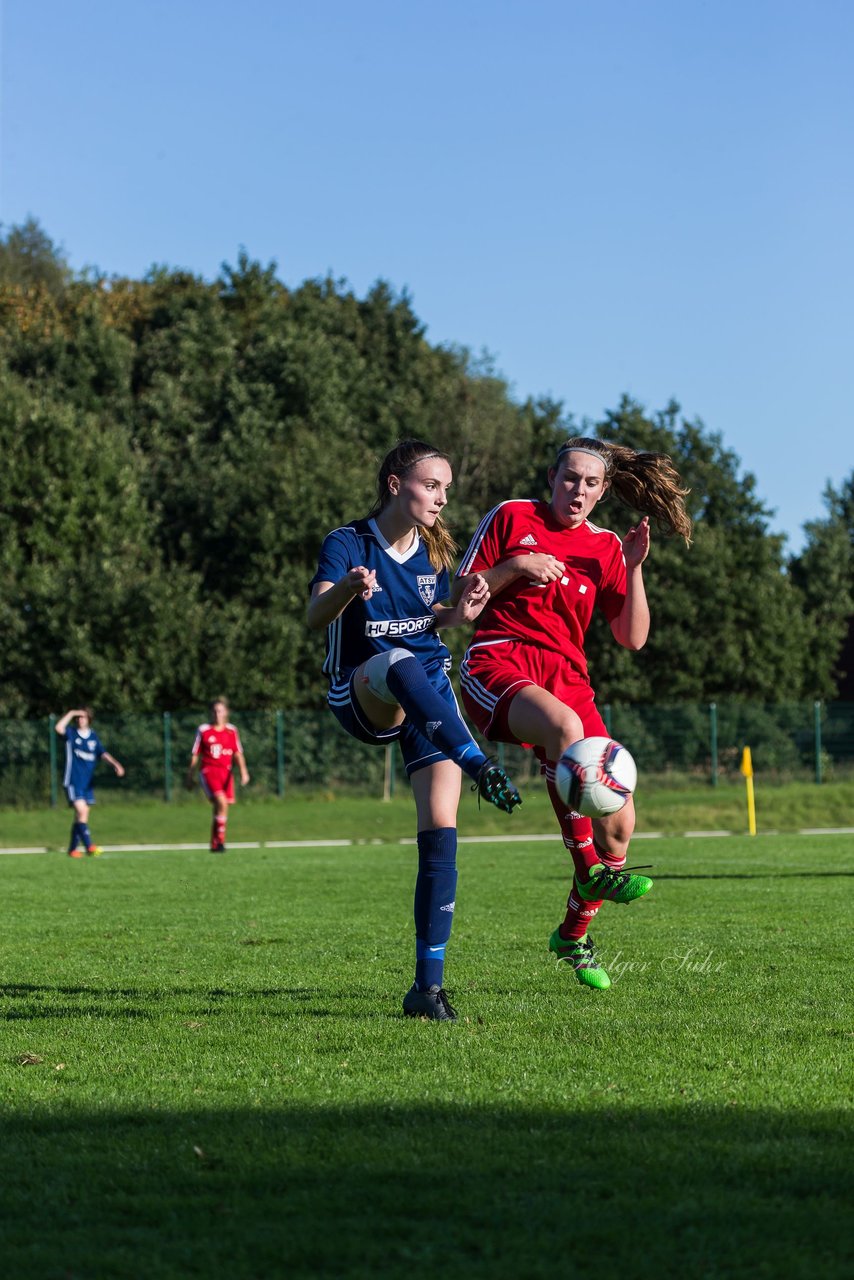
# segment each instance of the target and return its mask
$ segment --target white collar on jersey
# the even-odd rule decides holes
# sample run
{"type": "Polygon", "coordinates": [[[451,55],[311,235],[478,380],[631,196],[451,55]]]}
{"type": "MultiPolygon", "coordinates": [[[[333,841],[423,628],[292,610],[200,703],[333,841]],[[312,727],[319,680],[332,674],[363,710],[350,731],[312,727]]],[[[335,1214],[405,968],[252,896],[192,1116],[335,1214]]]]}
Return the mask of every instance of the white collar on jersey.
{"type": "Polygon", "coordinates": [[[414,532],[413,540],[409,548],[403,552],[399,552],[393,548],[380,531],[374,519],[370,519],[369,524],[381,547],[396,563],[405,563],[418,551],[421,539],[416,528],[414,532]]]}

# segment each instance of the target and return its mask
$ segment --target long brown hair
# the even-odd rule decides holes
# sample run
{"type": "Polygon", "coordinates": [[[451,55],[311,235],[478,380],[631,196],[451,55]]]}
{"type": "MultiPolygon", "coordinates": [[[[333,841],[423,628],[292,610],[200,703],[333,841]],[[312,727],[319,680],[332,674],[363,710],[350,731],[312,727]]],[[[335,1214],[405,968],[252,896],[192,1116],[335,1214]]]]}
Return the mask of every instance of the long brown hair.
{"type": "MultiPolygon", "coordinates": [[[[423,441],[415,439],[407,439],[399,442],[383,459],[377,478],[377,499],[369,514],[369,518],[379,515],[391,499],[389,480],[392,474],[401,478],[421,461],[430,458],[439,458],[451,464],[448,455],[423,441]]],[[[439,571],[452,568],[458,547],[440,515],[431,529],[420,527],[419,532],[425,544],[431,564],[439,571]]]]}
{"type": "Polygon", "coordinates": [[[605,467],[605,481],[622,503],[653,518],[659,528],[683,537],[687,545],[691,544],[692,522],[685,505],[685,498],[691,491],[682,485],[681,477],[667,454],[638,450],[589,437],[572,437],[560,446],[554,465],[555,469],[564,455],[576,449],[595,454],[601,458],[605,467]]]}

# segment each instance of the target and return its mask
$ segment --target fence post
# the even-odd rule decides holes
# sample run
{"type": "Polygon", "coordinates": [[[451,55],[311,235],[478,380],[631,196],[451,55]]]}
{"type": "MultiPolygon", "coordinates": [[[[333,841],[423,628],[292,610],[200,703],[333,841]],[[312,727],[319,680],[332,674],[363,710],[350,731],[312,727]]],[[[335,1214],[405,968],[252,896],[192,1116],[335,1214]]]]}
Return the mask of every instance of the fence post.
{"type": "Polygon", "coordinates": [[[57,772],[57,749],[56,745],[57,737],[55,730],[56,717],[51,713],[48,718],[49,738],[50,788],[50,807],[56,807],[58,799],[57,772]]]}
{"type": "Polygon", "coordinates": [[[390,801],[394,793],[395,775],[394,746],[390,743],[386,745],[384,752],[384,769],[383,792],[382,798],[384,802],[390,801]]]}
{"type": "Polygon", "coordinates": [[[283,799],[285,792],[284,751],[284,728],[283,713],[280,708],[275,715],[276,756],[277,778],[277,796],[283,799]]]}
{"type": "Polygon", "coordinates": [[[711,779],[711,785],[715,788],[718,784],[718,734],[717,711],[716,702],[709,703],[710,729],[711,779]]]}
{"type": "Polygon", "coordinates": [[[164,783],[165,801],[170,803],[172,792],[172,754],[171,731],[171,716],[168,711],[163,713],[163,738],[164,760],[164,783]]]}
{"type": "Polygon", "coordinates": [[[603,707],[603,717],[608,735],[612,737],[611,718],[611,703],[605,703],[603,707]]]}
{"type": "Polygon", "coordinates": [[[821,703],[819,699],[814,702],[814,724],[815,746],[815,778],[816,784],[821,784],[823,780],[822,773],[821,730],[821,703]]]}

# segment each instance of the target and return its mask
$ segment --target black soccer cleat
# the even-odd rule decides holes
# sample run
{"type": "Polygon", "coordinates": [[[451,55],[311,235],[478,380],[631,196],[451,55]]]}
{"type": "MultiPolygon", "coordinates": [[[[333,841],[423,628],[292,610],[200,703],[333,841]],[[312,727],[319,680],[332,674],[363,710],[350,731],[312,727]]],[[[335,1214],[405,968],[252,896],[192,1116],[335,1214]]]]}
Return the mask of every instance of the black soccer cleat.
{"type": "Polygon", "coordinates": [[[444,1020],[457,1021],[457,1013],[450,1004],[447,993],[444,989],[435,984],[424,990],[418,990],[415,985],[408,991],[403,1000],[403,1010],[405,1015],[409,1017],[418,1017],[430,1020],[444,1020]]]}
{"type": "Polygon", "coordinates": [[[481,797],[508,814],[523,801],[517,789],[502,768],[487,759],[482,767],[477,779],[471,789],[478,792],[478,805],[481,797]]]}

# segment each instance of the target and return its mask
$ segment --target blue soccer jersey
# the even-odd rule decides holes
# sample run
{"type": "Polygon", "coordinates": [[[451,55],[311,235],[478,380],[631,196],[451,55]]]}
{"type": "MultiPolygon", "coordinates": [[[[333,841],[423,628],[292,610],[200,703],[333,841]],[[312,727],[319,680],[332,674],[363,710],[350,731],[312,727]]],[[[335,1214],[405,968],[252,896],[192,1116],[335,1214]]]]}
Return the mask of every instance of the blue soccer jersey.
{"type": "Polygon", "coordinates": [[[63,785],[71,799],[85,799],[91,796],[93,776],[97,762],[104,753],[105,748],[93,729],[80,729],[70,726],[65,730],[66,748],[66,764],[63,785]]]}
{"type": "Polygon", "coordinates": [[[374,654],[402,646],[417,656],[428,671],[450,667],[450,653],[436,632],[432,605],[447,600],[451,589],[447,570],[438,571],[431,563],[423,540],[416,534],[412,547],[401,554],[393,549],[381,533],[373,519],[362,519],[330,532],[322,544],[317,571],[310,584],[339,581],[351,569],[361,565],[376,572],[377,585],[368,601],[356,596],[327,628],[325,671],[333,688],[346,685],[353,670],[374,654]]]}

